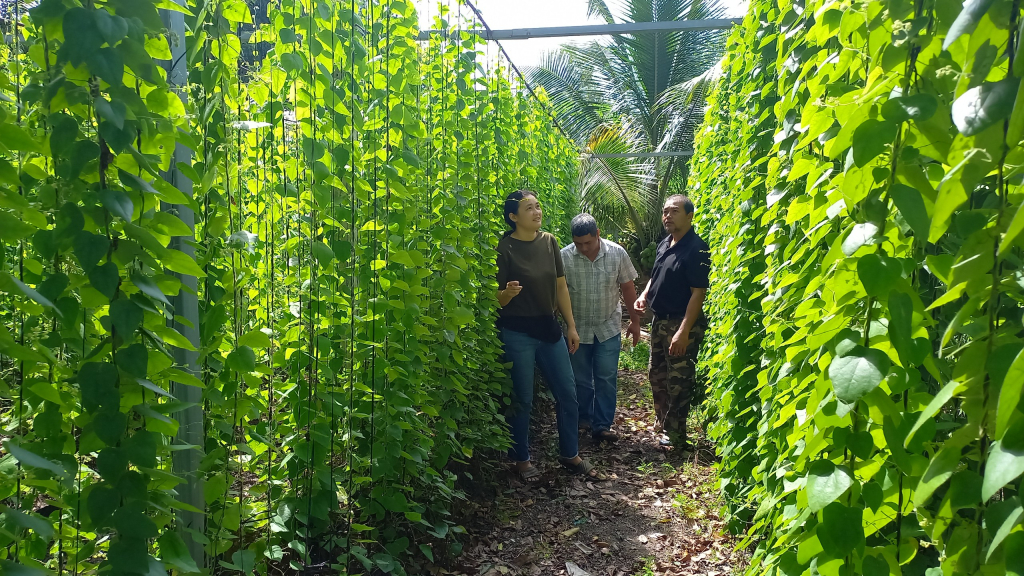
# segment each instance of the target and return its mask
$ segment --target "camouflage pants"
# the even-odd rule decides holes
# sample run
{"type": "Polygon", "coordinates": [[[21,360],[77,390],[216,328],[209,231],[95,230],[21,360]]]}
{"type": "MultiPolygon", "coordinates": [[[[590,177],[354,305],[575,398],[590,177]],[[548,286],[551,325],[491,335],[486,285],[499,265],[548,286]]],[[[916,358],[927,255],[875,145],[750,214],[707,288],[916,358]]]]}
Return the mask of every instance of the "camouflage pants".
{"type": "Polygon", "coordinates": [[[669,351],[672,339],[680,326],[682,319],[655,319],[651,329],[651,350],[649,370],[649,377],[652,389],[656,419],[656,429],[663,431],[675,442],[680,442],[686,439],[686,424],[695,387],[696,364],[706,327],[704,322],[699,322],[691,328],[689,341],[684,356],[670,356],[669,351]]]}

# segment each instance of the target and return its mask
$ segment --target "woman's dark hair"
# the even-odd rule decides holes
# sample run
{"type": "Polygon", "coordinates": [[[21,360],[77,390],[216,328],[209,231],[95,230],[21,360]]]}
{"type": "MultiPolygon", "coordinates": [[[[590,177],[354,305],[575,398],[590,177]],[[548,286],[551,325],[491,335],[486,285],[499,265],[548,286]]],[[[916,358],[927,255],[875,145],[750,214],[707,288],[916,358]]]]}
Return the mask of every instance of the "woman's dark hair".
{"type": "Polygon", "coordinates": [[[507,196],[504,203],[503,212],[504,220],[511,230],[505,233],[506,236],[510,234],[516,230],[516,223],[510,218],[510,214],[518,214],[521,201],[528,197],[537,197],[534,192],[527,190],[519,190],[511,193],[507,196]]]}

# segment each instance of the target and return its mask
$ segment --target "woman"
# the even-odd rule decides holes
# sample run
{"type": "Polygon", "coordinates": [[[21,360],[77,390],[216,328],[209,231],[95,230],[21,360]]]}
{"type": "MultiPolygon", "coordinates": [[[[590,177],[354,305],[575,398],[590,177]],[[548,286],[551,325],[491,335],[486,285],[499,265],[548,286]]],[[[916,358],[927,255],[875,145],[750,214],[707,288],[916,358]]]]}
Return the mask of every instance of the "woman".
{"type": "Polygon", "coordinates": [[[508,195],[504,205],[504,219],[511,229],[499,242],[497,259],[501,334],[507,360],[512,363],[513,399],[515,404],[509,420],[512,438],[509,457],[515,461],[518,474],[525,482],[537,482],[541,472],[530,462],[529,427],[533,396],[535,366],[539,365],[549,388],[556,400],[559,438],[560,463],[572,473],[599,477],[593,465],[578,455],[578,405],[569,354],[577,349],[579,340],[572,313],[558,242],[552,235],[541,231],[542,210],[535,194],[529,191],[516,191],[508,195]],[[561,313],[566,325],[565,339],[555,316],[555,310],[561,313]]]}

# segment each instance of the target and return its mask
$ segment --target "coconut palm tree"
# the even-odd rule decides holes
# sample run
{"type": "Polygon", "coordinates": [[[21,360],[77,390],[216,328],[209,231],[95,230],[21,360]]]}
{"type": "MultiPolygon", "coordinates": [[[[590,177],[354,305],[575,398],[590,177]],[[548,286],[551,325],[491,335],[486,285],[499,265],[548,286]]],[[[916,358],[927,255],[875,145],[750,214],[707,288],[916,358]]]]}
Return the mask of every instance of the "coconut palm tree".
{"type": "MultiPolygon", "coordinates": [[[[584,149],[592,153],[610,153],[680,151],[692,149],[693,133],[703,118],[704,91],[718,78],[727,30],[640,33],[632,36],[617,36],[580,45],[567,45],[545,56],[541,65],[529,71],[531,83],[545,89],[561,125],[584,149]]],[[[686,181],[687,157],[674,156],[653,158],[586,158],[581,169],[582,207],[600,217],[605,228],[633,240],[630,244],[634,256],[663,236],[660,220],[661,203],[671,187],[686,181]]],[[[606,0],[589,0],[589,12],[608,23],[647,22],[723,18],[727,9],[721,0],[621,0],[611,8],[606,0]]]]}

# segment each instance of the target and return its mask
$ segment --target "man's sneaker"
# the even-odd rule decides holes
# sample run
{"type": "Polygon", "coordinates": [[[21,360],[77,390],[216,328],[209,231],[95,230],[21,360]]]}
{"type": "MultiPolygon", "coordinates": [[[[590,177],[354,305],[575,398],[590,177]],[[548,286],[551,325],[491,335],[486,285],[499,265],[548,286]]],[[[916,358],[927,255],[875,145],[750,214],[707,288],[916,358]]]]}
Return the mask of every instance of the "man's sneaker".
{"type": "Polygon", "coordinates": [[[666,435],[662,434],[663,435],[659,435],[659,445],[663,447],[671,447],[673,444],[670,438],[666,435]]]}
{"type": "Polygon", "coordinates": [[[613,431],[609,430],[599,430],[593,434],[593,439],[598,442],[605,441],[611,442],[615,442],[619,440],[619,435],[613,431]]]}

